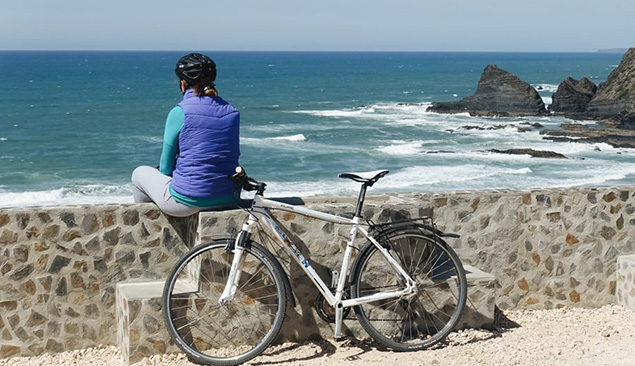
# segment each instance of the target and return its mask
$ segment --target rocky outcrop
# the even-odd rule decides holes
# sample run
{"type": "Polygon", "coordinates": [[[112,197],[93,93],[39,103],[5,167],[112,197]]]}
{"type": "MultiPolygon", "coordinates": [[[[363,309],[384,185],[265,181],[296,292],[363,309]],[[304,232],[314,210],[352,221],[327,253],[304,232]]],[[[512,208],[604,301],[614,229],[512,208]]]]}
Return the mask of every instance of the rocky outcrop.
{"type": "Polygon", "coordinates": [[[551,151],[535,150],[530,148],[516,148],[512,149],[502,150],[495,149],[491,149],[486,151],[502,154],[517,155],[528,155],[534,158],[543,158],[568,159],[565,155],[555,152],[551,151]]]}
{"type": "Polygon", "coordinates": [[[552,97],[552,103],[549,107],[550,111],[556,114],[569,114],[584,113],[597,90],[597,86],[593,82],[586,78],[579,80],[568,77],[559,85],[557,90],[552,97]]]}
{"type": "Polygon", "coordinates": [[[601,83],[598,88],[597,92],[590,102],[585,114],[586,119],[601,119],[612,118],[623,113],[635,112],[635,48],[631,48],[625,54],[619,66],[610,73],[606,82],[601,83]]]}
{"type": "Polygon", "coordinates": [[[434,102],[428,111],[440,113],[462,113],[466,112],[478,116],[528,116],[549,114],[542,99],[536,90],[530,85],[514,75],[493,65],[489,65],[484,69],[475,94],[456,102],[434,102]]]}
{"type": "MultiPolygon", "coordinates": [[[[595,143],[602,142],[617,147],[635,148],[635,48],[631,48],[624,55],[618,67],[609,74],[607,81],[600,84],[585,110],[581,111],[573,111],[575,102],[584,100],[583,94],[588,95],[589,89],[587,84],[586,91],[581,87],[582,81],[575,85],[565,80],[561,86],[566,89],[577,89],[568,95],[567,103],[571,110],[567,110],[567,105],[549,108],[554,111],[558,110],[567,117],[575,119],[598,120],[602,126],[596,127],[579,124],[563,124],[559,130],[548,130],[542,131],[547,139],[562,141],[569,141],[595,143]]],[[[553,98],[555,103],[557,98],[556,94],[560,92],[560,86],[553,98]]]]}
{"type": "Polygon", "coordinates": [[[434,102],[427,110],[431,112],[444,113],[468,113],[474,116],[537,116],[551,113],[579,120],[597,120],[601,126],[592,126],[580,124],[563,124],[559,130],[543,130],[546,139],[565,141],[596,143],[602,142],[617,147],[635,148],[635,48],[630,48],[624,55],[618,67],[611,72],[606,81],[597,86],[587,78],[577,80],[570,77],[562,82],[552,97],[553,102],[547,110],[542,99],[534,88],[514,75],[493,65],[488,65],[483,72],[475,94],[455,102],[434,102]]]}
{"type": "Polygon", "coordinates": [[[583,124],[574,123],[566,124],[562,124],[560,129],[544,130],[541,133],[545,139],[550,140],[557,141],[587,143],[605,143],[618,148],[635,148],[635,126],[629,123],[628,128],[621,126],[623,122],[619,122],[614,120],[604,120],[602,128],[596,128],[583,124]]]}
{"type": "Polygon", "coordinates": [[[628,130],[635,130],[635,112],[624,112],[626,113],[622,113],[615,118],[614,118],[618,123],[617,128],[628,130]]]}

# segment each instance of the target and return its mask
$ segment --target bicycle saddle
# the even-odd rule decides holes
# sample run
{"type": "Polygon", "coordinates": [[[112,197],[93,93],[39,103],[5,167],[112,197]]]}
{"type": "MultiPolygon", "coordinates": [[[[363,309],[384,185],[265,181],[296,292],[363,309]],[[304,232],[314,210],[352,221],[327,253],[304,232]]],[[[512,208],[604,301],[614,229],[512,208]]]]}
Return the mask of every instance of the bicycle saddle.
{"type": "Polygon", "coordinates": [[[357,182],[363,183],[371,186],[381,178],[388,174],[390,172],[387,170],[379,170],[375,171],[358,173],[351,173],[353,172],[346,173],[342,173],[338,174],[338,178],[348,178],[353,180],[357,182]]]}

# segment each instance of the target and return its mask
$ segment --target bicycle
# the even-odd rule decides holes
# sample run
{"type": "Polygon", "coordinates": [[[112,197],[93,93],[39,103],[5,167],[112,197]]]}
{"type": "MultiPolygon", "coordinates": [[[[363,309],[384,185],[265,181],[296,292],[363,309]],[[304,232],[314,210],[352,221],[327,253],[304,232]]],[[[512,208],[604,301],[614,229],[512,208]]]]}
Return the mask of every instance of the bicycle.
{"type": "Polygon", "coordinates": [[[363,220],[362,211],[367,189],[387,174],[387,170],[362,173],[341,173],[338,177],[351,179],[362,184],[353,218],[347,218],[318,211],[301,206],[264,198],[266,184],[252,179],[239,167],[232,178],[244,191],[255,191],[251,204],[244,207],[250,214],[237,235],[197,245],[178,261],[165,283],[162,301],[165,322],[168,332],[176,344],[194,362],[213,365],[237,365],[258,356],[270,345],[281,329],[286,312],[287,301],[295,301],[288,278],[279,261],[256,237],[265,230],[286,249],[311,280],[333,313],[329,319],[335,323],[334,338],[342,339],[342,320],[352,307],[361,326],[376,342],[397,351],[412,351],[424,349],[443,340],[453,329],[458,322],[467,297],[467,285],[464,269],[457,255],[442,238],[459,236],[440,232],[429,217],[379,224],[363,220]],[[350,235],[344,252],[340,272],[333,272],[334,289],[330,288],[271,215],[271,210],[281,210],[324,221],[351,226],[350,235]],[[355,243],[361,237],[368,241],[351,263],[355,243]]]}

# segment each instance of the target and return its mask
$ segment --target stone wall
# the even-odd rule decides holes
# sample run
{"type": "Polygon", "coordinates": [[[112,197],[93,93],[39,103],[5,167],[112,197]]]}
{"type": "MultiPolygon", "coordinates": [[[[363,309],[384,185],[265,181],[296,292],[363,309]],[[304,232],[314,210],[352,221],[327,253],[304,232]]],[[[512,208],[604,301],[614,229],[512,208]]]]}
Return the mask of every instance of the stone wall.
{"type": "MultiPolygon", "coordinates": [[[[167,218],[151,204],[134,205],[119,205],[8,209],[0,210],[0,357],[54,352],[116,342],[115,287],[118,282],[164,279],[178,257],[193,244],[197,216],[183,219],[167,218]]],[[[365,216],[381,222],[408,217],[432,215],[441,229],[460,234],[461,238],[447,240],[464,262],[496,276],[497,304],[502,309],[546,309],[564,306],[595,307],[616,302],[616,264],[618,255],[634,254],[635,222],[635,187],[522,191],[481,191],[458,193],[373,196],[371,191],[364,212],[365,216]]],[[[338,258],[348,235],[348,227],[321,222],[279,211],[277,218],[290,232],[292,238],[313,262],[319,274],[329,279],[331,271],[339,268],[338,258]]],[[[312,310],[317,292],[308,284],[297,266],[284,256],[283,265],[287,266],[298,306],[289,312],[288,323],[294,325],[283,331],[288,339],[304,339],[321,333],[316,330],[322,322],[312,310]]],[[[225,236],[228,231],[238,229],[246,213],[230,211],[201,214],[201,236],[203,240],[225,236]]],[[[307,205],[323,211],[352,216],[354,203],[352,198],[308,198],[307,205]]],[[[266,236],[257,239],[266,244],[266,236]]]]}
{"type": "Polygon", "coordinates": [[[586,307],[598,307],[615,302],[616,264],[618,255],[635,254],[635,200],[634,187],[617,188],[594,188],[552,190],[489,192],[485,194],[471,193],[455,194],[447,196],[421,196],[421,200],[434,206],[435,218],[443,228],[463,235],[454,244],[462,260],[495,276],[500,286],[497,303],[501,309],[547,309],[565,306],[586,307]]]}
{"type": "Polygon", "coordinates": [[[174,259],[185,252],[194,242],[196,217],[181,219],[168,218],[151,204],[130,206],[115,205],[53,208],[32,208],[0,210],[0,358],[16,355],[35,355],[45,352],[58,352],[116,342],[115,290],[117,282],[164,277],[174,263],[174,259]]]}

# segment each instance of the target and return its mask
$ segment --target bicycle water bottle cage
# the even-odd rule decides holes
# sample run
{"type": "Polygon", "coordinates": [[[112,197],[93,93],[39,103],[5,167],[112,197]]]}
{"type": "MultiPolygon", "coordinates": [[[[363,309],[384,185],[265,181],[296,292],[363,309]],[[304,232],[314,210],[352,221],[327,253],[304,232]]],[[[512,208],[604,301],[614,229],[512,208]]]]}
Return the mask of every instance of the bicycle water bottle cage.
{"type": "Polygon", "coordinates": [[[379,170],[375,171],[359,173],[341,173],[337,176],[343,178],[348,178],[360,183],[362,183],[367,186],[370,187],[375,183],[381,178],[388,174],[390,172],[387,170],[379,170]]]}

